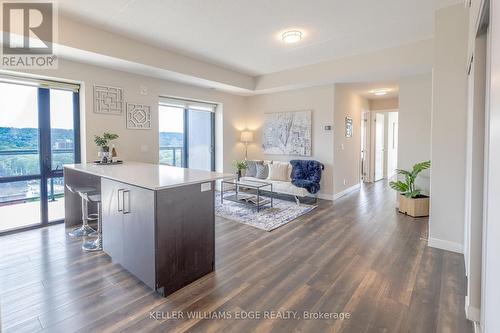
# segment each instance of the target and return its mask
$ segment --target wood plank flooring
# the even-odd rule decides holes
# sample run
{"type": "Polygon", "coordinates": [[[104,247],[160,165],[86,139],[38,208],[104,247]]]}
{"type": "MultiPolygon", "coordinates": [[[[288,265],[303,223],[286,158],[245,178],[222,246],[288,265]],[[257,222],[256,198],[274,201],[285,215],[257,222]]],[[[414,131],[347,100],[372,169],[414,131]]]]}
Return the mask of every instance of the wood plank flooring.
{"type": "Polygon", "coordinates": [[[411,219],[396,212],[395,195],[384,182],[379,182],[333,202],[321,201],[318,208],[306,215],[272,232],[267,232],[218,218],[216,222],[216,271],[166,298],[157,295],[102,253],[83,253],[80,249],[81,241],[66,238],[63,225],[56,226],[0,237],[0,292],[2,332],[293,332],[472,332],[472,324],[465,319],[464,306],[465,281],[462,255],[426,247],[427,219],[411,219]],[[305,319],[304,311],[315,313],[349,313],[350,319],[305,319]],[[266,318],[273,314],[296,314],[287,319],[266,318]],[[190,314],[197,314],[200,318],[186,318],[190,314]],[[261,318],[236,318],[252,315],[261,318]]]}

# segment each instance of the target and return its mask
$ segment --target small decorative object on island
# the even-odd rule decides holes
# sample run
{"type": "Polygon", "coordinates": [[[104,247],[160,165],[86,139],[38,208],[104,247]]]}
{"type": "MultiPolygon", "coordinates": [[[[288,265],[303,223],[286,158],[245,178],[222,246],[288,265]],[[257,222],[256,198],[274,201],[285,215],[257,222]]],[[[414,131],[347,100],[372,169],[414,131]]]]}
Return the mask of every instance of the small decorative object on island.
{"type": "Polygon", "coordinates": [[[241,161],[234,161],[234,165],[237,170],[237,178],[239,181],[242,175],[242,170],[246,170],[248,165],[247,161],[245,160],[241,161]]]}
{"type": "Polygon", "coordinates": [[[119,137],[117,134],[104,132],[102,137],[100,136],[95,135],[94,137],[94,141],[97,146],[101,148],[99,153],[101,158],[101,163],[110,163],[112,162],[112,158],[110,153],[110,149],[109,145],[110,141],[117,139],[119,137]]]}
{"type": "Polygon", "coordinates": [[[399,169],[396,170],[398,174],[405,176],[405,181],[389,182],[390,187],[400,193],[399,198],[399,211],[413,217],[420,217],[429,216],[429,197],[421,194],[421,190],[415,187],[415,181],[419,173],[430,168],[432,162],[428,161],[414,164],[412,171],[408,171],[399,169]]]}

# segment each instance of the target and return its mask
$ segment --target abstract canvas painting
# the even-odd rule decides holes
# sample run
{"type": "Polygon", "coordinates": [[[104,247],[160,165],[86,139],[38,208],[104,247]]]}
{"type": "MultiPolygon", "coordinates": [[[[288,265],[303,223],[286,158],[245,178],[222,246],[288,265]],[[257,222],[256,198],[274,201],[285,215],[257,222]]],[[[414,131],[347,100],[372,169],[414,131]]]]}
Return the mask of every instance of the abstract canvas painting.
{"type": "Polygon", "coordinates": [[[306,111],[269,113],[265,113],[265,121],[263,131],[262,146],[265,154],[278,155],[311,156],[312,147],[311,130],[311,110],[306,111]]]}
{"type": "Polygon", "coordinates": [[[101,85],[94,85],[94,112],[97,113],[110,114],[114,114],[121,115],[123,112],[123,107],[124,103],[123,96],[123,89],[121,88],[101,85]]]}

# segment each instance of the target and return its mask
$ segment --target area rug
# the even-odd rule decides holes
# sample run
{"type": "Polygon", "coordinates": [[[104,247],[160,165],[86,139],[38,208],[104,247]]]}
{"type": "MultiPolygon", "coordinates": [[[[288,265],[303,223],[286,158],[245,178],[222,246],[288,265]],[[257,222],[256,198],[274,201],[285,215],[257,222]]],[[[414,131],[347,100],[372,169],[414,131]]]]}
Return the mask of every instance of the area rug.
{"type": "MultiPolygon", "coordinates": [[[[290,222],[299,217],[313,210],[317,206],[302,204],[298,205],[293,201],[288,201],[274,198],[273,207],[265,206],[258,213],[256,208],[230,201],[225,200],[223,204],[221,204],[220,197],[220,192],[216,193],[215,215],[233,221],[249,225],[256,228],[267,231],[271,231],[290,222]]],[[[229,193],[226,195],[230,195],[233,193],[229,193]]]]}

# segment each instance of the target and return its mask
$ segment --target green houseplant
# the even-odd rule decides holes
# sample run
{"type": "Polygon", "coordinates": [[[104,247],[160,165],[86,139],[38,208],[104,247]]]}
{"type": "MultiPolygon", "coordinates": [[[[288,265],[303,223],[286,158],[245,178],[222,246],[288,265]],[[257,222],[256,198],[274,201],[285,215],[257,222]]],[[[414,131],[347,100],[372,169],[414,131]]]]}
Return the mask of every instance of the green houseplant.
{"type": "Polygon", "coordinates": [[[237,174],[238,180],[240,179],[242,175],[242,171],[247,169],[248,165],[247,161],[246,160],[238,161],[237,160],[233,162],[233,163],[237,171],[237,174]]]}
{"type": "Polygon", "coordinates": [[[427,216],[429,215],[429,197],[421,194],[421,189],[417,188],[415,184],[418,175],[423,171],[430,168],[432,162],[428,161],[424,161],[414,165],[411,171],[400,169],[396,169],[397,174],[404,176],[404,181],[399,180],[397,181],[391,181],[389,184],[391,188],[399,192],[399,211],[414,217],[427,216]]]}
{"type": "Polygon", "coordinates": [[[96,145],[100,148],[102,152],[109,152],[109,143],[113,140],[114,140],[120,137],[117,134],[105,132],[102,136],[95,135],[94,137],[94,141],[96,145]]]}
{"type": "Polygon", "coordinates": [[[109,146],[110,142],[120,137],[116,134],[106,132],[101,136],[94,135],[94,141],[96,145],[100,148],[100,151],[101,163],[107,163],[111,160],[109,150],[109,146]]]}

